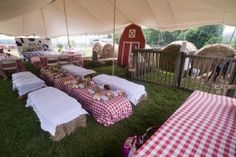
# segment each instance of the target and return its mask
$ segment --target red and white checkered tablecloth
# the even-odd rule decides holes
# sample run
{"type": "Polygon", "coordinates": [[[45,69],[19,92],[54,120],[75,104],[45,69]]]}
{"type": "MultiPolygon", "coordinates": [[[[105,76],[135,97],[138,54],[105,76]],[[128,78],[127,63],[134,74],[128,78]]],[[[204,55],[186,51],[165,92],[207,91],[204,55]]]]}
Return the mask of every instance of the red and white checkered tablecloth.
{"type": "Polygon", "coordinates": [[[53,83],[54,87],[55,87],[61,90],[62,91],[66,92],[65,87],[66,87],[65,82],[68,81],[76,80],[77,79],[73,76],[71,75],[67,75],[69,76],[66,76],[54,79],[53,83]]]}
{"type": "Polygon", "coordinates": [[[169,157],[174,156],[178,157],[193,156],[236,156],[236,99],[205,93],[206,92],[195,91],[175,113],[155,132],[153,136],[150,137],[141,148],[137,150],[133,156],[136,157],[164,156],[169,157]]]}
{"type": "Polygon", "coordinates": [[[46,71],[45,71],[41,69],[40,72],[40,77],[47,82],[48,80],[49,74],[52,72],[46,71]]]}
{"type": "MultiPolygon", "coordinates": [[[[75,98],[81,103],[82,107],[92,114],[96,120],[98,122],[102,124],[107,127],[125,118],[129,117],[132,113],[132,107],[128,99],[123,96],[117,96],[105,101],[101,100],[100,101],[96,100],[93,99],[93,94],[88,93],[88,89],[92,86],[89,87],[80,89],[81,88],[75,88],[68,91],[71,96],[75,98]]],[[[100,95],[104,94],[109,91],[105,90],[103,90],[99,92],[100,95]]]]}
{"type": "MultiPolygon", "coordinates": [[[[58,83],[57,82],[56,80],[60,78],[62,78],[62,81],[65,76],[65,80],[68,79],[76,79],[73,76],[67,73],[63,73],[58,71],[59,72],[47,71],[41,70],[40,73],[40,77],[44,80],[45,80],[47,84],[55,86],[54,83],[58,83]],[[61,75],[63,76],[58,76],[61,75]]],[[[62,88],[62,82],[59,81],[59,85],[57,84],[58,86],[62,88]]]]}

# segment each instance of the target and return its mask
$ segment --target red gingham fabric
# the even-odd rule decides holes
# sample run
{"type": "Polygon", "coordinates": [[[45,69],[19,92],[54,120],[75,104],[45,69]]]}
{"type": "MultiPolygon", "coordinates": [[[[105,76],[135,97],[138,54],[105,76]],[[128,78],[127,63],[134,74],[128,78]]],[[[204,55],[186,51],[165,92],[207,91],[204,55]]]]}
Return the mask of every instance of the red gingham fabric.
{"type": "MultiPolygon", "coordinates": [[[[128,99],[123,96],[117,96],[109,100],[105,101],[100,100],[100,101],[92,99],[93,95],[94,94],[90,94],[87,90],[92,86],[85,88],[82,89],[78,88],[71,89],[68,94],[75,98],[81,103],[82,107],[92,114],[96,120],[98,122],[102,124],[107,127],[125,118],[129,117],[132,113],[132,107],[128,99]]],[[[104,94],[109,91],[103,90],[99,92],[100,95],[104,94]]]]}
{"type": "Polygon", "coordinates": [[[59,78],[55,78],[59,74],[62,74],[62,72],[58,72],[48,71],[42,71],[41,69],[40,73],[40,77],[45,80],[47,84],[55,86],[54,85],[54,83],[55,79],[57,79],[69,76],[74,78],[72,75],[64,73],[62,77],[61,75],[59,78]]]}
{"type": "Polygon", "coordinates": [[[41,78],[45,78],[43,79],[45,80],[47,84],[52,85],[53,85],[53,82],[55,73],[50,73],[52,74],[46,73],[45,73],[40,76],[45,76],[41,78]]]}
{"type": "MultiPolygon", "coordinates": [[[[125,118],[129,117],[132,113],[132,107],[128,99],[123,96],[117,96],[105,101],[101,100],[100,101],[96,100],[93,99],[94,94],[90,94],[87,90],[96,86],[97,85],[92,85],[82,89],[78,88],[70,88],[70,85],[65,85],[64,81],[65,82],[68,81],[77,80],[71,75],[64,76],[57,78],[53,77],[57,74],[54,74],[43,71],[42,70],[40,76],[47,82],[51,84],[55,87],[65,92],[76,99],[81,103],[82,107],[92,114],[97,121],[105,126],[109,126],[125,118]]],[[[98,93],[101,95],[105,94],[109,91],[106,90],[102,90],[98,93]]]]}
{"type": "Polygon", "coordinates": [[[134,157],[142,157],[146,156],[151,157],[164,156],[169,157],[174,156],[179,157],[192,156],[226,156],[236,156],[236,99],[210,94],[203,92],[199,91],[195,91],[185,102],[150,138],[142,147],[135,152],[134,157]]]}
{"type": "Polygon", "coordinates": [[[48,72],[44,71],[41,69],[40,72],[40,77],[44,80],[46,81],[47,79],[48,72]]]}
{"type": "Polygon", "coordinates": [[[54,79],[53,84],[55,85],[53,86],[65,92],[66,91],[65,88],[66,84],[65,86],[64,82],[69,81],[76,80],[76,78],[71,75],[70,75],[63,77],[54,79]]]}

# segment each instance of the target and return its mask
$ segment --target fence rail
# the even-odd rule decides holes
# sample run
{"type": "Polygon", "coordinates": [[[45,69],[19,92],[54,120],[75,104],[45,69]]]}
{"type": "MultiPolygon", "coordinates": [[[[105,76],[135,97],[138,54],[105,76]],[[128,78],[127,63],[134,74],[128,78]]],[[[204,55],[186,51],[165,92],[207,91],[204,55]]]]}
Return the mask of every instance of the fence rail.
{"type": "Polygon", "coordinates": [[[133,52],[133,57],[132,66],[133,72],[132,77],[137,80],[155,83],[157,84],[174,87],[190,90],[198,90],[205,91],[211,93],[230,96],[233,97],[235,92],[236,76],[236,58],[216,57],[204,56],[188,55],[184,53],[174,52],[164,52],[160,50],[154,49],[134,49],[133,52]]]}

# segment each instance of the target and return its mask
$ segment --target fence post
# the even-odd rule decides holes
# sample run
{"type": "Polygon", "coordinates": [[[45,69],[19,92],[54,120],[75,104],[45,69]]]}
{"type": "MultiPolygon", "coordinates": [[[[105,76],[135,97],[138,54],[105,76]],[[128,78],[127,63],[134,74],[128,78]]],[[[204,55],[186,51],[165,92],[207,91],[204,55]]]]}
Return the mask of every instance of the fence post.
{"type": "Polygon", "coordinates": [[[177,55],[175,67],[174,78],[173,83],[173,87],[178,87],[179,85],[178,81],[179,83],[179,79],[181,68],[181,63],[182,55],[182,51],[181,53],[177,53],[177,55]]]}
{"type": "Polygon", "coordinates": [[[137,70],[137,65],[136,65],[138,57],[137,58],[138,52],[138,51],[134,49],[132,52],[133,53],[132,66],[129,70],[131,73],[131,79],[135,79],[136,78],[137,70]]]}
{"type": "Polygon", "coordinates": [[[186,56],[184,52],[181,52],[181,54],[180,67],[179,72],[177,86],[180,87],[182,82],[183,77],[182,79],[182,77],[184,72],[185,64],[186,56]]]}
{"type": "Polygon", "coordinates": [[[173,83],[173,87],[180,87],[182,82],[182,75],[184,71],[184,69],[185,61],[186,57],[184,52],[179,52],[181,53],[177,53],[177,55],[175,67],[175,70],[174,77],[175,75],[173,83]]]}
{"type": "MultiPolygon", "coordinates": [[[[227,84],[231,85],[235,85],[236,83],[236,65],[235,61],[234,61],[232,69],[233,69],[229,79],[229,83],[227,84]]],[[[228,89],[226,93],[226,96],[233,97],[234,97],[235,91],[235,89],[228,89]]]]}

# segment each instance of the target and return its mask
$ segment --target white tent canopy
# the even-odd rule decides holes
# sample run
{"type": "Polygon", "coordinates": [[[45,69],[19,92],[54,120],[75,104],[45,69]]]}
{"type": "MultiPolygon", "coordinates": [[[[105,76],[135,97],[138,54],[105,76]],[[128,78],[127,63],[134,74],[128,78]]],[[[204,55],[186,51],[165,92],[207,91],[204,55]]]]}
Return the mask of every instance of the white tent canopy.
{"type": "MultiPolygon", "coordinates": [[[[163,31],[168,30],[182,29],[197,26],[212,24],[225,24],[235,26],[236,24],[236,0],[116,0],[116,29],[120,29],[131,23],[136,23],[143,26],[158,28],[163,31]]],[[[52,37],[63,35],[66,35],[66,26],[63,0],[1,0],[0,5],[0,33],[4,34],[17,36],[22,35],[34,35],[52,37]]],[[[114,10],[114,0],[65,0],[65,6],[67,14],[68,28],[70,35],[91,34],[99,34],[111,32],[113,28],[114,10]]]]}

